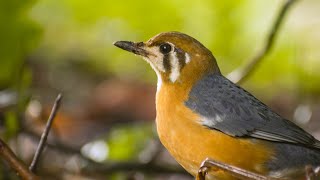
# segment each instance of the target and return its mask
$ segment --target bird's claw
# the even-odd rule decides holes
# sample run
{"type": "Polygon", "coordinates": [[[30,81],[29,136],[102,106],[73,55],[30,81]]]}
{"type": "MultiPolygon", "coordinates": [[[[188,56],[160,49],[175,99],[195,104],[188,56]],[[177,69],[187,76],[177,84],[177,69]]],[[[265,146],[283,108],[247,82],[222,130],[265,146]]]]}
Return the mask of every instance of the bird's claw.
{"type": "Polygon", "coordinates": [[[206,178],[206,176],[208,172],[208,167],[204,166],[201,166],[198,171],[197,177],[196,180],[205,180],[206,178]]]}

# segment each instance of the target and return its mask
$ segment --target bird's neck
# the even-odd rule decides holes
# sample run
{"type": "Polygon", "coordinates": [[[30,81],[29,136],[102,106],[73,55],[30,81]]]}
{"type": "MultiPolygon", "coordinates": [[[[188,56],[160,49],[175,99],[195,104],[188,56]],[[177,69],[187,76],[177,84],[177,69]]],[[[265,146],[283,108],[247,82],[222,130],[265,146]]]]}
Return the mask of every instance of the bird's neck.
{"type": "MultiPolygon", "coordinates": [[[[158,76],[156,99],[157,110],[160,110],[160,104],[162,105],[173,102],[174,101],[184,103],[189,98],[189,94],[190,92],[197,82],[204,78],[208,76],[214,75],[216,73],[208,73],[201,76],[199,76],[199,78],[194,77],[189,79],[188,81],[183,79],[173,83],[162,79],[161,76],[158,76]]],[[[218,73],[215,75],[219,76],[222,74],[218,73]]]]}
{"type": "Polygon", "coordinates": [[[193,83],[190,81],[184,81],[179,80],[173,83],[169,81],[165,80],[160,76],[158,76],[156,99],[156,101],[157,105],[161,97],[161,101],[171,101],[176,100],[178,101],[183,102],[187,99],[188,95],[192,88],[193,83]]]}

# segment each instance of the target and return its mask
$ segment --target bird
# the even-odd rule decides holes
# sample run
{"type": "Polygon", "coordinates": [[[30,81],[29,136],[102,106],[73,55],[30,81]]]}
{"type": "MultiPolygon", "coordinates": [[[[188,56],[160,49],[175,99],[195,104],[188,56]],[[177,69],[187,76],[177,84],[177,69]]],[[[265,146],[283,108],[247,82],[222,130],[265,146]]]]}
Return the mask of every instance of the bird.
{"type": "MultiPolygon", "coordinates": [[[[193,37],[183,33],[173,31],[161,33],[144,42],[118,41],[114,43],[115,46],[140,56],[151,65],[157,76],[156,109],[156,124],[157,132],[161,142],[178,163],[193,176],[199,176],[199,169],[206,159],[233,167],[268,178],[291,179],[304,179],[306,167],[316,168],[320,163],[320,141],[292,122],[282,117],[250,93],[222,75],[216,60],[211,51],[193,37]]],[[[224,170],[216,169],[212,172],[205,173],[205,179],[220,179],[225,180],[241,179],[224,170]]]]}

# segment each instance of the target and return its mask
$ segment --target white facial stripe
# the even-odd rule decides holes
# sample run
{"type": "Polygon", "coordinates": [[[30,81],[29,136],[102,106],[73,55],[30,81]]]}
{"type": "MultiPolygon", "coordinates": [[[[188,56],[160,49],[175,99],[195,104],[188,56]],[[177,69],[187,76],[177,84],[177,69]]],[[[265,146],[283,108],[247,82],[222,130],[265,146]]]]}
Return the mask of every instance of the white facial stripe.
{"type": "Polygon", "coordinates": [[[160,74],[160,72],[159,72],[155,69],[154,65],[151,65],[152,67],[155,71],[157,75],[157,94],[159,92],[162,85],[162,78],[160,74]]]}
{"type": "Polygon", "coordinates": [[[174,53],[170,53],[170,58],[171,70],[169,78],[170,78],[171,82],[175,82],[178,78],[180,74],[180,70],[179,59],[178,60],[176,52],[172,52],[174,53]]]}
{"type": "Polygon", "coordinates": [[[145,57],[143,58],[151,65],[152,69],[156,72],[158,82],[157,80],[157,94],[159,92],[162,85],[162,79],[161,75],[159,71],[156,67],[156,65],[152,63],[145,57]]]}
{"type": "MultiPolygon", "coordinates": [[[[148,62],[149,62],[156,73],[158,77],[158,81],[157,88],[158,92],[160,89],[162,84],[161,73],[165,73],[166,71],[163,61],[164,61],[164,55],[159,51],[159,47],[158,46],[154,46],[152,47],[146,47],[146,51],[152,52],[152,56],[148,57],[142,57],[148,62]]],[[[172,83],[176,82],[180,75],[180,70],[181,66],[179,61],[177,51],[173,51],[168,54],[169,58],[168,58],[170,65],[170,70],[169,79],[172,83]]],[[[190,62],[190,57],[188,53],[184,53],[185,58],[184,59],[186,64],[190,62]]],[[[171,45],[174,50],[174,46],[172,43],[168,42],[171,45]]]]}
{"type": "Polygon", "coordinates": [[[161,72],[165,72],[165,69],[163,65],[163,61],[164,55],[158,51],[158,47],[152,47],[145,50],[152,52],[153,52],[154,56],[155,57],[151,57],[155,60],[150,61],[148,58],[144,57],[143,58],[152,65],[152,67],[156,72],[161,71],[161,72]]]}
{"type": "Polygon", "coordinates": [[[189,63],[191,59],[190,60],[190,55],[187,53],[185,53],[185,63],[188,64],[189,63]]]}

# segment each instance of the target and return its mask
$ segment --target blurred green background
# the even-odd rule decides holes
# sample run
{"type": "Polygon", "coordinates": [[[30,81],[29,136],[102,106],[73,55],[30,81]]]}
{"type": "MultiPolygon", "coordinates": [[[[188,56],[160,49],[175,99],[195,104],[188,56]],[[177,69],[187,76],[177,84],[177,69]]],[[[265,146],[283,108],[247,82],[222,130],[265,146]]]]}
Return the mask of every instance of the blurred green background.
{"type": "MultiPolygon", "coordinates": [[[[44,0],[11,1],[0,0],[0,136],[6,140],[26,163],[30,162],[40,134],[56,95],[61,91],[64,96],[63,105],[55,122],[49,141],[54,148],[62,146],[71,152],[46,150],[40,167],[42,175],[54,179],[67,179],[83,177],[94,179],[146,179],[191,178],[170,157],[158,142],[153,123],[155,115],[154,100],[156,77],[149,65],[137,57],[114,47],[112,43],[118,40],[144,41],[161,32],[170,31],[180,31],[192,36],[201,42],[213,52],[224,75],[242,66],[262,48],[280,8],[285,1],[274,0],[254,1],[250,0],[232,1],[220,1],[206,0],[196,1],[170,0],[156,1],[138,0],[134,1],[44,0]],[[114,169],[109,167],[119,162],[129,167],[114,169]],[[108,165],[102,172],[90,167],[101,166],[101,164],[108,165]],[[74,154],[80,154],[82,162],[73,160],[74,154]],[[129,164],[141,164],[140,169],[129,164]],[[56,175],[62,168],[64,173],[56,175]],[[170,168],[160,171],[169,164],[170,168]],[[94,166],[90,163],[101,162],[94,166]]],[[[300,0],[292,7],[285,18],[272,50],[255,71],[242,85],[273,108],[277,112],[301,125],[320,139],[320,100],[320,0],[300,0]]],[[[1,165],[2,179],[16,178],[5,165],[1,165]]]]}

